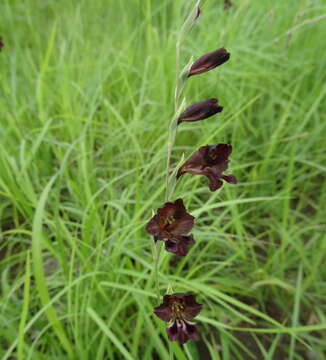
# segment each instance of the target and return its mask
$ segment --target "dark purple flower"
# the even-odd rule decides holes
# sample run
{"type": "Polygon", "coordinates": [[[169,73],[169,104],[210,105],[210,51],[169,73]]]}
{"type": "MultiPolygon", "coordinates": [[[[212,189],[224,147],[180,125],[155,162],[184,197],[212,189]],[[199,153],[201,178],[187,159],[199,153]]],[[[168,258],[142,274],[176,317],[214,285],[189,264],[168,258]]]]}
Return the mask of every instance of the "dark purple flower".
{"type": "Polygon", "coordinates": [[[214,51],[210,53],[208,53],[202,56],[193,63],[189,71],[188,76],[189,77],[193,75],[194,75],[206,72],[211,70],[227,61],[230,57],[230,53],[228,53],[226,49],[222,48],[219,49],[214,51]]]}
{"type": "Polygon", "coordinates": [[[197,102],[193,104],[186,108],[186,110],[179,116],[178,123],[180,123],[184,121],[191,122],[202,120],[214,115],[222,111],[223,107],[218,104],[218,100],[214,98],[203,101],[197,102]]]}
{"type": "Polygon", "coordinates": [[[4,46],[4,44],[1,36],[0,39],[0,52],[4,46]]]}
{"type": "Polygon", "coordinates": [[[146,227],[147,232],[154,236],[154,241],[163,240],[165,243],[165,247],[167,251],[177,254],[184,257],[188,252],[187,245],[194,243],[193,235],[188,235],[193,227],[195,218],[187,212],[182,199],[178,199],[175,201],[166,203],[162,206],[148,223],[146,227]]]}
{"type": "Polygon", "coordinates": [[[196,328],[196,324],[189,321],[198,315],[202,308],[202,305],[197,303],[193,294],[181,293],[176,293],[171,295],[165,295],[162,304],[154,309],[154,313],[162,320],[170,323],[167,327],[168,338],[172,341],[178,341],[182,344],[186,343],[189,339],[197,340],[199,336],[196,328]]]}
{"type": "Polygon", "coordinates": [[[232,184],[236,184],[237,182],[235,176],[231,174],[223,174],[224,171],[227,170],[229,161],[228,158],[232,151],[232,146],[228,144],[217,144],[215,145],[208,145],[200,147],[180,168],[177,174],[177,178],[178,178],[185,173],[198,174],[207,176],[210,183],[209,187],[211,191],[215,191],[223,185],[222,179],[232,184]]]}

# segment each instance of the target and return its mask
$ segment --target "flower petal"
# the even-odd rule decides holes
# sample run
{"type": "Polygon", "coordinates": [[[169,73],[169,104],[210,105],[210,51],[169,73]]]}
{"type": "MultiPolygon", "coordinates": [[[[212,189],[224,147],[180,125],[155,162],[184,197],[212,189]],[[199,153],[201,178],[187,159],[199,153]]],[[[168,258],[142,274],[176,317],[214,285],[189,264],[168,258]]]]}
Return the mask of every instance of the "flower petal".
{"type": "Polygon", "coordinates": [[[157,238],[157,240],[162,238],[163,234],[162,235],[162,230],[159,223],[159,217],[160,216],[156,215],[147,223],[146,230],[147,232],[157,238]]]}
{"type": "Polygon", "coordinates": [[[229,183],[232,184],[237,184],[237,182],[236,178],[233,174],[229,174],[227,175],[222,175],[222,177],[220,177],[229,183]]]}
{"type": "Polygon", "coordinates": [[[177,178],[178,178],[182,175],[187,172],[193,174],[203,174],[203,169],[206,164],[205,158],[204,157],[207,150],[207,146],[202,146],[180,167],[177,174],[177,178]]]}
{"type": "Polygon", "coordinates": [[[180,197],[179,199],[175,200],[174,204],[175,214],[174,212],[174,217],[175,219],[179,219],[183,217],[183,216],[187,214],[186,208],[185,208],[183,200],[180,197]]]}
{"type": "Polygon", "coordinates": [[[207,147],[207,151],[205,155],[205,159],[209,165],[217,165],[228,160],[228,158],[232,151],[232,145],[228,144],[217,144],[215,145],[208,145],[207,147]]]}
{"type": "Polygon", "coordinates": [[[158,209],[157,214],[160,218],[163,217],[173,217],[175,212],[175,204],[172,202],[166,202],[162,207],[158,209]]]}
{"type": "Polygon", "coordinates": [[[167,303],[162,302],[164,303],[159,306],[154,308],[154,312],[156,316],[157,316],[162,320],[166,322],[170,321],[171,320],[173,315],[167,303]]]}
{"type": "Polygon", "coordinates": [[[166,250],[172,253],[176,254],[180,256],[184,256],[187,255],[188,251],[188,245],[195,243],[193,236],[194,235],[190,235],[186,236],[178,236],[173,239],[174,240],[169,239],[165,241],[165,246],[166,250]]]}
{"type": "Polygon", "coordinates": [[[196,340],[199,338],[197,331],[196,326],[194,323],[186,322],[187,321],[177,319],[170,325],[167,328],[168,337],[170,341],[177,341],[181,344],[187,343],[186,342],[191,339],[196,340]]]}
{"type": "Polygon", "coordinates": [[[223,183],[219,178],[219,174],[215,172],[214,171],[212,168],[207,168],[206,171],[206,175],[209,181],[209,187],[210,191],[214,192],[215,191],[221,187],[222,187],[223,183]]]}
{"type": "Polygon", "coordinates": [[[199,335],[197,331],[197,327],[195,323],[184,321],[185,325],[185,331],[189,339],[196,340],[200,339],[199,338],[199,335]]]}
{"type": "MultiPolygon", "coordinates": [[[[182,240],[178,239],[177,241],[167,240],[165,242],[165,249],[169,252],[176,254],[180,256],[184,256],[187,255],[188,251],[187,244],[183,239],[182,240]]],[[[182,238],[183,238],[184,237],[179,237],[182,238]]]]}
{"type": "Polygon", "coordinates": [[[188,234],[191,230],[193,228],[194,224],[195,217],[189,214],[185,214],[180,220],[176,220],[168,226],[167,225],[167,230],[171,233],[176,236],[179,235],[184,235],[188,234]]]}
{"type": "Polygon", "coordinates": [[[191,320],[199,314],[202,308],[202,304],[194,303],[196,304],[188,305],[186,306],[184,312],[183,310],[183,315],[184,319],[189,320],[191,320]]]}

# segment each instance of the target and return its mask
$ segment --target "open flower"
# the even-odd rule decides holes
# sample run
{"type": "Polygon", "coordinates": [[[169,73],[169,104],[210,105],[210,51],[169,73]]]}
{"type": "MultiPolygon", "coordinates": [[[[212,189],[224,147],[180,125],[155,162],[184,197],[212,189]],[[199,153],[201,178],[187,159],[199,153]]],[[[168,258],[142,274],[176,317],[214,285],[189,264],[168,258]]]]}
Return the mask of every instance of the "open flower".
{"type": "Polygon", "coordinates": [[[193,63],[189,71],[188,76],[189,77],[193,75],[200,74],[211,70],[222,64],[228,60],[229,60],[230,56],[230,55],[225,48],[221,48],[219,49],[214,51],[210,53],[208,53],[202,56],[193,63]]]}
{"type": "Polygon", "coordinates": [[[193,104],[186,108],[186,110],[179,116],[178,123],[180,123],[184,121],[191,122],[202,120],[214,115],[222,111],[223,107],[218,104],[218,99],[213,98],[203,101],[197,102],[193,104]]]}
{"type": "Polygon", "coordinates": [[[182,199],[178,199],[175,201],[166,203],[162,206],[148,223],[146,228],[147,232],[154,236],[154,241],[163,240],[165,243],[165,247],[167,251],[177,254],[184,257],[188,252],[187,245],[194,243],[193,235],[188,235],[193,227],[195,218],[187,212],[182,199]]]}
{"type": "Polygon", "coordinates": [[[209,182],[209,188],[211,191],[215,191],[223,185],[222,179],[232,184],[236,184],[237,182],[235,176],[231,174],[223,174],[224,171],[227,170],[229,161],[228,158],[232,151],[232,146],[228,144],[217,144],[215,145],[208,145],[200,147],[180,168],[177,174],[177,178],[178,178],[185,173],[198,174],[207,176],[209,182]]]}
{"type": "Polygon", "coordinates": [[[164,295],[163,302],[160,306],[154,308],[154,313],[162,320],[170,323],[167,327],[168,338],[172,341],[178,341],[182,344],[186,343],[189,339],[197,340],[199,336],[196,328],[196,324],[189,321],[198,315],[202,308],[202,305],[197,303],[193,294],[183,293],[177,293],[170,295],[164,295]]]}

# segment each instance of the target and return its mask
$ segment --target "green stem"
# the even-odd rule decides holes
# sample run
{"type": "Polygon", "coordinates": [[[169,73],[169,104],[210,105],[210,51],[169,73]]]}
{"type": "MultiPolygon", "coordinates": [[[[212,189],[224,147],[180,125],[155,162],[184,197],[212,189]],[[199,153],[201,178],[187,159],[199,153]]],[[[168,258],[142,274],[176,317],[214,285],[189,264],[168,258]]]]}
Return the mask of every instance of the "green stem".
{"type": "Polygon", "coordinates": [[[174,179],[170,179],[171,169],[171,158],[174,145],[177,133],[178,119],[182,102],[182,94],[187,78],[185,71],[180,69],[180,63],[181,45],[188,32],[190,31],[195,22],[197,8],[200,4],[202,0],[197,0],[196,4],[194,8],[190,13],[187,18],[185,22],[182,26],[177,38],[176,47],[176,83],[174,97],[174,115],[170,123],[168,134],[167,160],[166,169],[166,188],[165,201],[169,200],[173,193],[173,188],[172,184],[174,179]]]}
{"type": "Polygon", "coordinates": [[[169,360],[174,360],[174,356],[172,344],[173,343],[169,342],[169,360]]]}
{"type": "Polygon", "coordinates": [[[160,303],[161,299],[159,283],[159,277],[158,273],[159,267],[159,261],[161,249],[161,247],[159,243],[155,243],[155,241],[154,240],[153,248],[154,266],[154,276],[158,303],[160,303]]]}

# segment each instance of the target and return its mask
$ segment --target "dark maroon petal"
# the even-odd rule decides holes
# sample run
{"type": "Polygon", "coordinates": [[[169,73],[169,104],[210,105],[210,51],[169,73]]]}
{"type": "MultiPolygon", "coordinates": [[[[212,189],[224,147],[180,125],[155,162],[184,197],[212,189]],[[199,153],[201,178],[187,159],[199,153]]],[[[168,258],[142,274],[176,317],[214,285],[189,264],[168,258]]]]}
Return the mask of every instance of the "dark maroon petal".
{"type": "Polygon", "coordinates": [[[180,167],[177,174],[177,178],[178,178],[186,172],[194,174],[203,174],[203,168],[206,166],[205,155],[207,151],[207,146],[202,146],[180,167]]]}
{"type": "Polygon", "coordinates": [[[226,169],[227,171],[229,162],[228,159],[217,164],[211,166],[206,168],[206,171],[209,168],[213,172],[215,173],[217,177],[222,177],[222,174],[226,169]]]}
{"type": "Polygon", "coordinates": [[[188,252],[187,244],[185,241],[178,239],[177,241],[167,240],[165,242],[165,249],[169,252],[173,253],[180,256],[186,256],[188,252]]]}
{"type": "Polygon", "coordinates": [[[182,236],[183,240],[187,245],[194,244],[195,242],[195,241],[192,234],[186,236],[182,236]]]}
{"type": "Polygon", "coordinates": [[[218,144],[216,145],[209,145],[207,146],[207,150],[205,154],[205,158],[208,163],[213,165],[218,164],[227,160],[232,151],[232,146],[229,144],[218,144]]]}
{"type": "Polygon", "coordinates": [[[190,245],[194,243],[194,239],[192,235],[188,235],[190,236],[178,236],[173,238],[175,239],[169,239],[165,241],[165,249],[169,252],[176,254],[180,256],[184,256],[187,255],[188,251],[188,245],[190,245]]]}
{"type": "Polygon", "coordinates": [[[157,239],[157,240],[161,238],[162,238],[162,230],[160,227],[159,223],[159,219],[158,215],[155,215],[148,223],[146,227],[146,231],[150,234],[158,238],[157,239]]]}
{"type": "Polygon", "coordinates": [[[173,202],[169,202],[165,203],[162,207],[158,209],[157,214],[159,218],[176,218],[176,219],[181,218],[187,213],[183,202],[184,201],[180,198],[173,202]]]}
{"type": "Polygon", "coordinates": [[[199,335],[197,331],[197,328],[195,323],[191,323],[191,322],[184,321],[185,325],[185,331],[189,339],[196,340],[200,339],[199,338],[199,335]]]}
{"type": "Polygon", "coordinates": [[[195,324],[191,323],[178,319],[177,319],[170,325],[167,328],[168,337],[170,341],[177,341],[181,344],[183,344],[187,342],[187,341],[191,339],[196,340],[198,339],[198,335],[197,330],[195,324]]]}
{"type": "Polygon", "coordinates": [[[0,39],[0,52],[4,46],[4,44],[1,36],[0,39]]]}
{"type": "Polygon", "coordinates": [[[159,210],[158,208],[157,214],[160,218],[167,217],[173,217],[175,212],[175,204],[172,202],[166,202],[159,210]]]}
{"type": "Polygon", "coordinates": [[[179,220],[174,221],[171,225],[167,227],[167,231],[174,235],[185,235],[189,233],[193,227],[195,218],[191,215],[189,214],[185,214],[183,218],[179,220]]]}
{"type": "Polygon", "coordinates": [[[175,200],[174,204],[175,214],[174,212],[174,217],[175,219],[179,219],[183,217],[187,214],[186,208],[185,208],[183,200],[180,198],[176,200],[175,200]]]}
{"type": "Polygon", "coordinates": [[[186,327],[183,321],[181,320],[175,320],[172,324],[167,327],[167,331],[169,340],[172,341],[177,341],[181,344],[183,344],[187,342],[189,338],[188,337],[186,330],[186,327]]]}
{"type": "Polygon", "coordinates": [[[178,328],[177,323],[176,321],[172,321],[174,322],[168,326],[167,326],[166,330],[167,330],[169,340],[172,341],[178,341],[178,328]]]}
{"type": "Polygon", "coordinates": [[[210,53],[208,53],[202,56],[193,63],[189,71],[188,76],[188,77],[194,75],[206,72],[213,69],[218,66],[229,60],[230,56],[226,49],[222,48],[219,49],[210,53]]]}
{"type": "Polygon", "coordinates": [[[210,182],[209,187],[210,191],[214,192],[215,191],[222,187],[223,186],[223,182],[218,179],[211,180],[213,179],[211,178],[210,177],[210,182]]]}
{"type": "Polygon", "coordinates": [[[154,308],[154,312],[156,316],[157,316],[162,320],[167,322],[171,320],[173,315],[169,307],[166,303],[162,302],[164,303],[159,306],[154,308]]]}
{"type": "Polygon", "coordinates": [[[207,168],[206,171],[206,175],[209,181],[209,188],[211,192],[215,191],[220,188],[223,184],[223,183],[219,178],[219,174],[215,173],[213,169],[211,168],[207,168]]]}
{"type": "Polygon", "coordinates": [[[209,99],[204,101],[198,102],[195,103],[191,105],[179,116],[178,123],[185,121],[190,122],[192,122],[202,120],[212,116],[217,113],[221,112],[224,108],[222,106],[218,105],[218,100],[214,98],[213,99],[209,99]]]}
{"type": "Polygon", "coordinates": [[[196,304],[198,303],[191,305],[186,305],[185,309],[183,311],[183,315],[184,319],[189,320],[191,320],[199,314],[202,308],[202,304],[196,304]]]}
{"type": "Polygon", "coordinates": [[[229,174],[227,175],[223,175],[220,177],[229,183],[232,184],[237,184],[237,181],[234,175],[233,174],[229,174]]]}
{"type": "Polygon", "coordinates": [[[184,294],[183,296],[183,300],[185,305],[182,315],[185,320],[191,320],[198,315],[202,308],[202,304],[197,303],[195,297],[195,295],[191,294],[184,294]]]}

